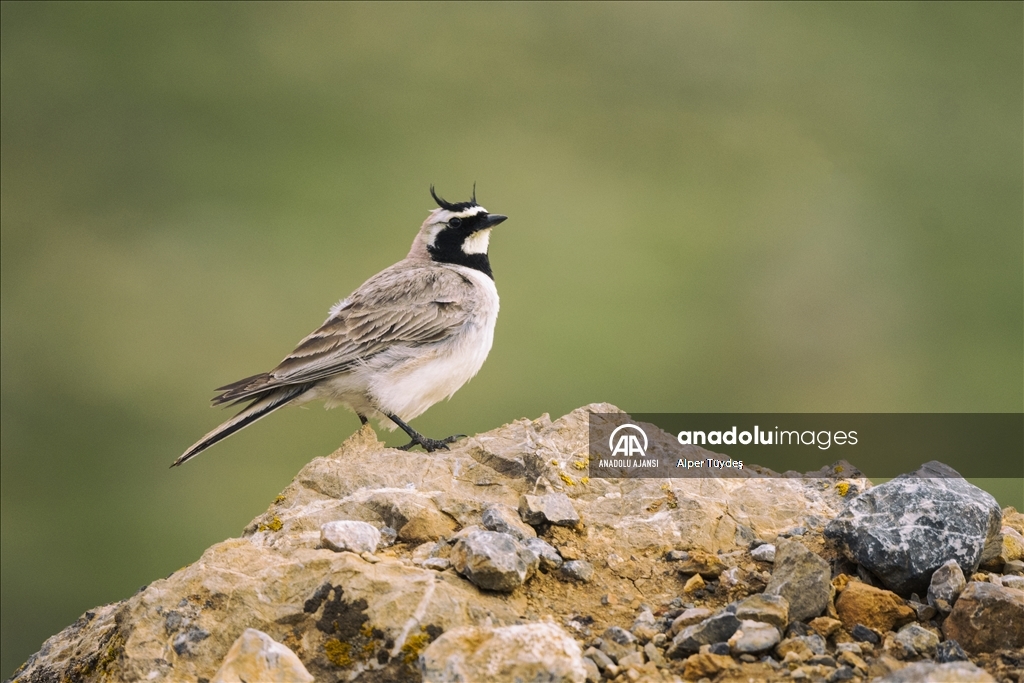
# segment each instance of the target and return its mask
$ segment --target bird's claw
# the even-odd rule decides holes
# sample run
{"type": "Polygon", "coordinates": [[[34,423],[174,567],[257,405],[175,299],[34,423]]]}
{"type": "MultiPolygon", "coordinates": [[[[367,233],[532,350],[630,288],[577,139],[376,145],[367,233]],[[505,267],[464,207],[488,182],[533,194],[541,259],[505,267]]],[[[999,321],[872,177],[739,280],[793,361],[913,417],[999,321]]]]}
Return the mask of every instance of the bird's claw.
{"type": "Polygon", "coordinates": [[[437,450],[449,450],[448,444],[453,443],[461,438],[465,438],[466,435],[460,434],[456,434],[439,440],[426,437],[415,438],[407,444],[398,448],[398,450],[408,451],[419,444],[426,452],[431,453],[437,450]]]}

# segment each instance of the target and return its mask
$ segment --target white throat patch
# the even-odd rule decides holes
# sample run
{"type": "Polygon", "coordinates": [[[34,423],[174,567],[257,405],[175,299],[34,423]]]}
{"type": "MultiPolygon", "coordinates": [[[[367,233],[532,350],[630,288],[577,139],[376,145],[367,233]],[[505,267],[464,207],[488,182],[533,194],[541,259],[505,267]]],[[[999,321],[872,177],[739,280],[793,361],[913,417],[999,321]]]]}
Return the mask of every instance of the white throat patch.
{"type": "Polygon", "coordinates": [[[487,228],[476,232],[465,239],[462,246],[462,251],[466,254],[487,254],[489,245],[489,240],[491,228],[487,228]]]}

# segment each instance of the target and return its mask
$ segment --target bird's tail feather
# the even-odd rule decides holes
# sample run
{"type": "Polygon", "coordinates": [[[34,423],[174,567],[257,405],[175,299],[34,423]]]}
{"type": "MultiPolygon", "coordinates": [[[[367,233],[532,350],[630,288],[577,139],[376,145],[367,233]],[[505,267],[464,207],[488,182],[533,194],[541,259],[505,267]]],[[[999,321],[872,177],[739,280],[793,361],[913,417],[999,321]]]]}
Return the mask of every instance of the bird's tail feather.
{"type": "Polygon", "coordinates": [[[296,385],[283,387],[258,398],[230,419],[207,434],[188,449],[172,463],[171,467],[179,466],[208,448],[287,404],[309,389],[309,385],[296,385]]]}

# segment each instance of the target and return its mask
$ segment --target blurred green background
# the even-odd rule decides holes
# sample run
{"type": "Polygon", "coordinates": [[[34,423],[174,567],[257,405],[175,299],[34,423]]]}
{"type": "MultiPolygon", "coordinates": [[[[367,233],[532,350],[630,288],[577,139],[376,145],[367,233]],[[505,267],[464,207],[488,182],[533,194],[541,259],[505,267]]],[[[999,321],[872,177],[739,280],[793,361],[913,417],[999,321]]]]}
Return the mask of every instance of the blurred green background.
{"type": "MultiPolygon", "coordinates": [[[[2,3],[2,676],[7,676],[49,636],[95,605],[127,597],[139,586],[191,562],[210,544],[239,533],[308,460],[331,451],[359,425],[347,411],[289,410],[246,430],[178,470],[166,468],[183,449],[230,413],[207,407],[213,388],[272,366],[365,278],[402,257],[431,204],[428,184],[453,201],[466,199],[475,180],[482,205],[510,216],[490,243],[502,308],[492,354],[477,379],[413,424],[427,435],[484,431],[516,418],[561,414],[591,401],[610,401],[630,411],[1021,411],[1024,407],[1022,4],[56,4],[2,3]]],[[[1020,480],[986,482],[1005,505],[1024,500],[1020,480]]]]}

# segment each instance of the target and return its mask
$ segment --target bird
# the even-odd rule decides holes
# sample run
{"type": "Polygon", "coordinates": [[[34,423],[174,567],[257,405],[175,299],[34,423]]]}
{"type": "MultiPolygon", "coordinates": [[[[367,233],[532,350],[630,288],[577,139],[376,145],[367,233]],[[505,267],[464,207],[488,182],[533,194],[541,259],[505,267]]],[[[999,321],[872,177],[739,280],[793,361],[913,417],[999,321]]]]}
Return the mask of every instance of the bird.
{"type": "Polygon", "coordinates": [[[477,203],[475,183],[470,201],[453,203],[442,199],[431,184],[429,193],[437,205],[423,222],[406,257],[366,280],[360,287],[331,308],[325,322],[306,337],[273,369],[218,388],[212,405],[248,405],[187,449],[171,466],[179,466],[220,441],[285,406],[324,400],[327,409],[341,405],[353,411],[364,425],[372,418],[386,429],[401,428],[412,440],[401,448],[406,451],[418,445],[430,454],[465,436],[459,433],[440,440],[426,437],[407,424],[436,403],[450,397],[479,371],[491,349],[499,307],[499,299],[488,254],[491,229],[508,219],[505,215],[490,213],[477,203]]]}

